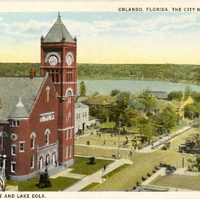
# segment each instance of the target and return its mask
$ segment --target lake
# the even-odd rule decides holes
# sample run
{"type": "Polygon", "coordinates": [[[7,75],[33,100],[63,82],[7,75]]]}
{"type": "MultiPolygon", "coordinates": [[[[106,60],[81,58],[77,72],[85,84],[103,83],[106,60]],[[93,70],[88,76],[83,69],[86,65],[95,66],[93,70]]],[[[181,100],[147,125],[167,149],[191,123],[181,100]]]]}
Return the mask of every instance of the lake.
{"type": "MultiPolygon", "coordinates": [[[[142,91],[146,89],[148,89],[152,91],[162,91],[169,92],[176,91],[180,91],[180,90],[184,92],[185,88],[189,85],[192,90],[193,91],[200,92],[200,85],[198,85],[182,83],[162,82],[158,81],[151,81],[131,80],[83,80],[85,84],[86,88],[86,94],[95,94],[93,93],[98,92],[101,94],[108,94],[112,92],[110,91],[117,89],[117,90],[129,92],[135,94],[142,91]]],[[[78,80],[78,95],[79,93],[80,87],[79,85],[82,80],[78,80]]]]}

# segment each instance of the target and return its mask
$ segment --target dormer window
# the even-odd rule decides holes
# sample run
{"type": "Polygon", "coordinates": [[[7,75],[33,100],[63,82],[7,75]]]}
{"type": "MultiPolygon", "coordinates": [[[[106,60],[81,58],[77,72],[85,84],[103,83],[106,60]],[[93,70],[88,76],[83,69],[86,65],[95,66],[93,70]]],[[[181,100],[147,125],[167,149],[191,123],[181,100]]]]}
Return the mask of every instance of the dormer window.
{"type": "Polygon", "coordinates": [[[20,121],[18,120],[10,120],[10,126],[13,127],[19,127],[20,123],[20,121]]]}

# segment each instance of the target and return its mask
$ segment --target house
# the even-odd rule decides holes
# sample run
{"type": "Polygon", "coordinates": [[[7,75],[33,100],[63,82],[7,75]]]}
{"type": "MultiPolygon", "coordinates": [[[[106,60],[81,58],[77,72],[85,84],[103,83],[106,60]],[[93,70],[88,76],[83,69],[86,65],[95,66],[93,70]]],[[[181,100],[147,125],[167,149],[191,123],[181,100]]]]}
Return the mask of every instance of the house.
{"type": "Polygon", "coordinates": [[[102,107],[110,107],[114,104],[116,100],[115,97],[108,95],[94,95],[96,96],[80,97],[79,97],[77,101],[82,102],[83,102],[89,106],[102,107]]]}
{"type": "Polygon", "coordinates": [[[164,91],[151,91],[149,92],[159,100],[167,100],[168,98],[168,93],[164,91]]]}
{"type": "Polygon", "coordinates": [[[85,129],[86,129],[89,122],[89,106],[84,104],[80,102],[76,102],[75,105],[75,134],[79,133],[80,129],[81,131],[85,131],[85,129]]]}
{"type": "MultiPolygon", "coordinates": [[[[25,181],[35,177],[48,168],[49,176],[74,164],[74,152],[75,110],[74,110],[77,91],[76,59],[77,49],[77,39],[72,37],[63,23],[59,14],[57,19],[45,37],[41,36],[41,58],[40,77],[36,75],[34,70],[30,70],[30,77],[0,77],[0,155],[6,155],[6,177],[13,181],[25,181]]],[[[1,161],[0,166],[2,166],[1,161]]]]}

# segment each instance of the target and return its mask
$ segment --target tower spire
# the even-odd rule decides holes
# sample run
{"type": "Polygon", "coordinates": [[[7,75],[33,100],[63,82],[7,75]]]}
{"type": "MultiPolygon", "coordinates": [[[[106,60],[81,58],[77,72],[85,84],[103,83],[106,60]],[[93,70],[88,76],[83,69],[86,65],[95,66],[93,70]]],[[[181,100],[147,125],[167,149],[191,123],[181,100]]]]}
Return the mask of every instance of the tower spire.
{"type": "Polygon", "coordinates": [[[62,20],[61,19],[61,16],[59,11],[58,13],[58,19],[62,20]]]}

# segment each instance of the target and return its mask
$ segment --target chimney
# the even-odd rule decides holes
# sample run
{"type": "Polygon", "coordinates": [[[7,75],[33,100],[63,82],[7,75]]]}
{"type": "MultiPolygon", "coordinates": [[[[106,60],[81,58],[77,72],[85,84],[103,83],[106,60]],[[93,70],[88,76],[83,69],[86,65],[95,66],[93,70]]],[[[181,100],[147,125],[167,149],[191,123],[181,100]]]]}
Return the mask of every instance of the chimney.
{"type": "Polygon", "coordinates": [[[31,69],[30,72],[30,77],[31,79],[36,76],[36,71],[33,69],[31,69]]]}

